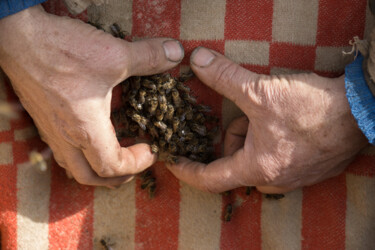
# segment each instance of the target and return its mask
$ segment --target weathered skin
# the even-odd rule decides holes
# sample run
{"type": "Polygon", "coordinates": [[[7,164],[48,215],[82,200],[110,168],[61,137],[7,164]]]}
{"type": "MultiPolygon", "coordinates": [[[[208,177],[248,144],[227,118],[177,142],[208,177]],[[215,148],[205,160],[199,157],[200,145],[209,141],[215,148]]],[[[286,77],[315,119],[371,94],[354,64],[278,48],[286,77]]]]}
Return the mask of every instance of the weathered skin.
{"type": "Polygon", "coordinates": [[[123,149],[117,141],[110,119],[110,104],[113,87],[131,75],[145,75],[163,72],[177,65],[183,57],[183,50],[179,42],[169,39],[155,39],[129,43],[105,33],[83,22],[66,17],[59,17],[45,13],[41,6],[36,6],[7,17],[0,20],[0,66],[9,77],[17,95],[37,126],[43,140],[50,146],[59,165],[64,167],[79,183],[112,187],[127,181],[135,174],[150,166],[156,159],[147,144],[139,144],[123,149]]]}
{"type": "Polygon", "coordinates": [[[220,192],[242,186],[256,186],[261,191],[267,193],[280,193],[316,183],[339,174],[345,169],[355,156],[368,142],[357,126],[355,120],[351,114],[349,105],[345,95],[344,76],[333,79],[321,77],[315,74],[301,74],[278,76],[259,75],[246,70],[218,53],[204,48],[197,48],[193,53],[191,59],[191,66],[195,74],[206,84],[231,100],[244,112],[245,116],[234,120],[227,129],[224,145],[224,157],[206,165],[184,159],[179,159],[179,164],[168,167],[176,177],[200,189],[212,192],[220,192]]]}

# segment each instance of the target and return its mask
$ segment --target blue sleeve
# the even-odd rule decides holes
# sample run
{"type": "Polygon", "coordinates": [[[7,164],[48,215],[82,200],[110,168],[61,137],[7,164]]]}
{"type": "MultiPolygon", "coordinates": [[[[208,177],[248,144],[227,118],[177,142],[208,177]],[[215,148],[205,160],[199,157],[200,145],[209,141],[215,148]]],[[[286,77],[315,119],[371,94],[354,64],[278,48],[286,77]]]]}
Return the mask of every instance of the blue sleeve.
{"type": "Polygon", "coordinates": [[[345,71],[345,81],[346,95],[348,99],[351,111],[356,120],[359,127],[364,134],[367,138],[370,143],[375,145],[375,98],[369,88],[365,79],[364,74],[362,68],[362,64],[364,59],[362,55],[359,55],[356,60],[352,63],[346,66],[345,71]]]}
{"type": "Polygon", "coordinates": [[[39,4],[47,0],[0,0],[0,19],[18,12],[28,8],[39,4]]]}

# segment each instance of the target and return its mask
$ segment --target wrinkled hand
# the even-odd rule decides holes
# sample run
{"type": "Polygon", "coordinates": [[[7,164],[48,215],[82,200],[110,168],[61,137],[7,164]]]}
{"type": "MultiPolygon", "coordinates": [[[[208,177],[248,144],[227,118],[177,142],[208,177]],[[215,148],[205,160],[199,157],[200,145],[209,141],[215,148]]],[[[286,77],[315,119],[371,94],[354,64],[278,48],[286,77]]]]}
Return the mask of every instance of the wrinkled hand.
{"type": "Polygon", "coordinates": [[[9,77],[17,95],[37,126],[43,140],[50,146],[59,165],[63,167],[80,183],[91,185],[115,186],[128,180],[135,174],[150,166],[156,159],[147,144],[139,144],[123,149],[117,141],[110,118],[110,104],[113,87],[131,75],[142,75],[153,74],[165,71],[177,65],[183,57],[183,49],[177,41],[169,39],[153,39],[131,43],[115,38],[80,21],[48,14],[39,5],[0,20],[0,66],[9,77]]]}
{"type": "Polygon", "coordinates": [[[177,165],[167,166],[176,177],[200,189],[212,192],[220,192],[242,186],[256,186],[261,192],[270,193],[283,193],[304,186],[311,185],[341,173],[354,157],[368,142],[357,126],[355,121],[351,114],[345,94],[344,76],[333,79],[321,77],[315,74],[301,74],[278,76],[259,75],[246,70],[218,53],[204,48],[197,48],[193,53],[191,59],[191,66],[196,75],[206,84],[231,100],[244,112],[245,116],[234,120],[227,129],[224,144],[224,157],[207,165],[182,158],[177,165]]]}

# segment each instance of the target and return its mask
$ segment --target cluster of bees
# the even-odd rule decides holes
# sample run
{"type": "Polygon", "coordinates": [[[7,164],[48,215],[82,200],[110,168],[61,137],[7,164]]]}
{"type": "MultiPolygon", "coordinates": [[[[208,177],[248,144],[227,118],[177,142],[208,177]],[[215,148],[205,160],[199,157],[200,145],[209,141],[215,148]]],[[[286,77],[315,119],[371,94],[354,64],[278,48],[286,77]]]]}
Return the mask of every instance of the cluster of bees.
{"type": "Polygon", "coordinates": [[[218,131],[217,125],[218,121],[216,117],[209,115],[211,111],[210,107],[201,104],[197,104],[197,99],[190,94],[190,88],[183,83],[192,76],[192,72],[178,77],[173,77],[169,74],[161,74],[143,77],[137,76],[129,78],[122,83],[122,107],[112,113],[114,120],[119,119],[122,124],[121,129],[116,129],[118,138],[137,136],[141,137],[147,135],[151,138],[151,151],[158,154],[159,160],[173,163],[177,163],[177,156],[185,156],[195,161],[208,162],[214,159],[214,153],[213,140],[218,131]],[[212,127],[209,131],[208,126],[212,127]]]}

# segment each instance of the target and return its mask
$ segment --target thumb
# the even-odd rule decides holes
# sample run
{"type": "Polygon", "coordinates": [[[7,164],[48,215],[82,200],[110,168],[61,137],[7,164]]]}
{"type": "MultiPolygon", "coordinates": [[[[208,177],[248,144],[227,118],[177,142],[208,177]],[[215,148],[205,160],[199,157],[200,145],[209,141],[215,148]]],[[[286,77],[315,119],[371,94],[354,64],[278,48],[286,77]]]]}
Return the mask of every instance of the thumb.
{"type": "Polygon", "coordinates": [[[255,88],[258,81],[259,75],[256,74],[245,69],[217,52],[202,47],[198,47],[193,52],[190,59],[191,61],[191,68],[199,79],[204,83],[216,91],[232,101],[245,112],[249,110],[250,100],[256,101],[257,98],[255,88]]]}
{"type": "Polygon", "coordinates": [[[127,60],[127,66],[125,78],[136,75],[149,75],[163,72],[168,70],[176,66],[180,63],[184,56],[184,50],[180,42],[176,40],[168,38],[155,38],[153,39],[147,39],[130,43],[126,43],[126,55],[129,55],[124,59],[127,60]]]}

